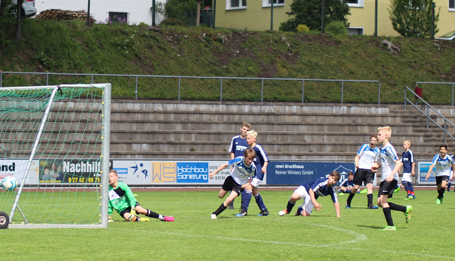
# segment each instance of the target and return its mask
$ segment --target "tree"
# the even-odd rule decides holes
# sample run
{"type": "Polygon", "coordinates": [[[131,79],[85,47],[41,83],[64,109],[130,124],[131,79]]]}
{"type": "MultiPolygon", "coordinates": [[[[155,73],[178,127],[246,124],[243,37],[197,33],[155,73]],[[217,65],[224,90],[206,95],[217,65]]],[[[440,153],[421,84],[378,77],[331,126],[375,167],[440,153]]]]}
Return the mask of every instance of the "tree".
{"type": "MultiPolygon", "coordinates": [[[[432,0],[391,0],[390,8],[388,8],[390,17],[394,30],[398,32],[401,36],[408,37],[427,38],[431,36],[432,20],[432,0]]],[[[437,15],[435,12],[434,21],[434,34],[436,34],[439,30],[436,25],[439,19],[440,6],[437,15]]]]}
{"type": "Polygon", "coordinates": [[[21,35],[21,22],[22,14],[21,9],[23,1],[24,0],[17,0],[17,4],[16,15],[17,18],[16,31],[15,41],[18,43],[22,41],[23,39],[21,35]]]}
{"type": "MultiPolygon", "coordinates": [[[[299,24],[306,25],[312,30],[316,29],[321,31],[322,5],[322,0],[294,0],[291,5],[291,12],[287,12],[286,14],[294,18],[292,18],[285,22],[281,23],[279,30],[284,31],[295,31],[299,24]]],[[[325,21],[324,25],[328,24],[333,21],[341,21],[346,27],[350,27],[346,16],[350,15],[349,8],[345,0],[324,0],[325,4],[324,12],[325,14],[325,21]]]]}

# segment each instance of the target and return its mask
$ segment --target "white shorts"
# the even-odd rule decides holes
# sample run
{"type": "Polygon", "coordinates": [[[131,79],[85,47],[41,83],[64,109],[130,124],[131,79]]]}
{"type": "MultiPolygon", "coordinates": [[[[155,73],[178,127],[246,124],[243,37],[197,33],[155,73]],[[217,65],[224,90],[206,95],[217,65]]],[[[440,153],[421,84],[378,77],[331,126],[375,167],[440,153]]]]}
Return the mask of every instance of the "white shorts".
{"type": "Polygon", "coordinates": [[[260,183],[262,182],[262,181],[256,178],[253,178],[252,182],[251,183],[252,186],[256,188],[258,188],[260,183]]]}
{"type": "Polygon", "coordinates": [[[403,173],[403,175],[401,181],[404,182],[404,181],[412,183],[412,178],[411,173],[403,173]]]}
{"type": "Polygon", "coordinates": [[[302,206],[303,210],[310,214],[311,214],[314,207],[313,202],[312,204],[311,198],[307,191],[306,191],[305,187],[301,186],[299,186],[294,192],[294,193],[298,193],[300,195],[300,199],[304,199],[304,203],[302,206]]]}

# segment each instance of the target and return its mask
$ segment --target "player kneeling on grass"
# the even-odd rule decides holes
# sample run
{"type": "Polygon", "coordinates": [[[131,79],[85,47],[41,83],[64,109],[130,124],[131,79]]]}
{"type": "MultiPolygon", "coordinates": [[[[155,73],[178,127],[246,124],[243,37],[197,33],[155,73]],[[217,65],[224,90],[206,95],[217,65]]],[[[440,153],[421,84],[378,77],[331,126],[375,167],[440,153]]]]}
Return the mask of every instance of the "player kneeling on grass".
{"type": "Polygon", "coordinates": [[[112,169],[109,173],[109,195],[108,214],[108,218],[109,222],[113,222],[111,215],[114,209],[126,220],[134,222],[137,221],[150,221],[150,219],[144,217],[140,218],[137,214],[141,214],[145,215],[149,217],[156,218],[162,221],[168,221],[172,222],[175,219],[171,216],[164,216],[156,213],[148,209],[143,208],[136,200],[131,190],[127,184],[118,181],[118,172],[112,169]]]}
{"type": "Polygon", "coordinates": [[[211,219],[217,219],[217,216],[225,210],[230,203],[244,191],[246,187],[250,185],[252,178],[256,173],[256,167],[253,161],[256,157],[256,153],[253,149],[249,148],[244,151],[244,156],[237,157],[231,160],[227,163],[222,165],[216,170],[208,175],[211,178],[213,178],[215,174],[231,165],[233,166],[231,173],[225,180],[219,193],[219,198],[224,198],[228,191],[232,191],[228,197],[219,207],[216,211],[211,214],[211,219]]]}
{"type": "Polygon", "coordinates": [[[339,172],[333,171],[328,178],[319,178],[314,181],[303,184],[298,188],[294,192],[288,202],[286,209],[279,212],[279,215],[282,216],[290,213],[296,202],[301,199],[304,199],[304,204],[299,207],[295,215],[310,216],[314,207],[319,212],[323,206],[316,201],[319,196],[324,196],[331,195],[337,217],[340,217],[340,209],[339,204],[336,193],[333,187],[333,185],[337,183],[340,178],[339,172]]]}

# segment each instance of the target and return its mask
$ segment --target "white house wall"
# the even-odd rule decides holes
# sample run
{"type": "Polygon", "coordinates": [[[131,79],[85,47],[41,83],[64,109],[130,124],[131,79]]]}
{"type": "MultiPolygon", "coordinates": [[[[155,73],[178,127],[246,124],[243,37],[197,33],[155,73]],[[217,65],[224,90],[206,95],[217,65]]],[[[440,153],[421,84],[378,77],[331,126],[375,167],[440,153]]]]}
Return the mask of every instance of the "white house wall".
{"type": "MultiPolygon", "coordinates": [[[[126,1],[120,0],[90,0],[90,14],[97,22],[105,22],[109,16],[109,12],[124,12],[128,13],[128,24],[138,24],[143,22],[151,26],[152,22],[152,13],[151,9],[152,5],[152,0],[130,0],[126,1]]],[[[35,0],[35,4],[38,14],[42,11],[50,9],[59,9],[75,11],[83,10],[88,11],[88,0],[35,0]]],[[[156,25],[158,24],[165,18],[160,14],[156,13],[155,18],[156,25]]],[[[166,0],[156,0],[156,3],[161,2],[166,2],[166,0]]]]}

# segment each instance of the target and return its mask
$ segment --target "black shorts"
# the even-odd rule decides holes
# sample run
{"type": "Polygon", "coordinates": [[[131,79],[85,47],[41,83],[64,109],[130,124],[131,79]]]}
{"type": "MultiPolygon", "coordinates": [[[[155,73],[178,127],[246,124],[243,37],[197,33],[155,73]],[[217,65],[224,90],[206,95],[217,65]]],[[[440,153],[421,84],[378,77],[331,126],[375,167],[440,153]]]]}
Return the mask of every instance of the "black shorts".
{"type": "Polygon", "coordinates": [[[363,181],[364,185],[371,183],[373,183],[374,178],[374,174],[370,168],[370,170],[366,169],[357,169],[354,176],[354,185],[357,185],[361,186],[363,181]]]}
{"type": "Polygon", "coordinates": [[[222,186],[222,189],[226,191],[234,191],[239,195],[245,190],[241,188],[241,185],[240,185],[236,182],[235,181],[232,177],[233,176],[228,176],[225,180],[222,186]]]}
{"type": "Polygon", "coordinates": [[[438,176],[434,177],[436,178],[436,185],[442,184],[442,180],[443,181],[449,182],[449,176],[438,176]]]}
{"type": "Polygon", "coordinates": [[[382,181],[379,186],[378,195],[379,198],[382,195],[388,195],[388,198],[392,198],[394,191],[396,188],[398,183],[399,182],[395,179],[390,182],[382,181]]]}
{"type": "MultiPolygon", "coordinates": [[[[131,211],[131,207],[129,207],[125,209],[118,214],[123,218],[125,213],[130,213],[131,211]]],[[[139,206],[141,205],[137,202],[136,203],[136,207],[139,206]]]]}

